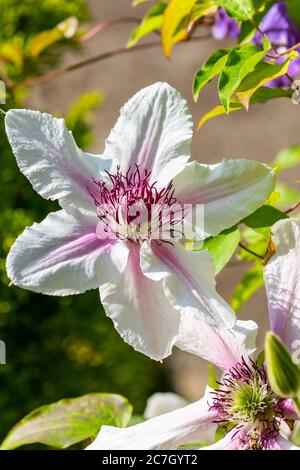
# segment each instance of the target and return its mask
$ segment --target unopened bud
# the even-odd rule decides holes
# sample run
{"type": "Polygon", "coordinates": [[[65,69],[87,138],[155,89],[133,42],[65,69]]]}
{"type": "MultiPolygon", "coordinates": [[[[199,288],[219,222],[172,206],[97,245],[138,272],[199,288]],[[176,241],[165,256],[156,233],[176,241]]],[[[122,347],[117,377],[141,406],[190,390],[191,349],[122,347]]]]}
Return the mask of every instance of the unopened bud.
{"type": "Polygon", "coordinates": [[[268,378],[271,387],[278,396],[285,398],[295,398],[300,392],[300,370],[298,366],[293,363],[291,355],[281,341],[278,336],[271,332],[269,332],[266,337],[265,350],[268,378]]]}

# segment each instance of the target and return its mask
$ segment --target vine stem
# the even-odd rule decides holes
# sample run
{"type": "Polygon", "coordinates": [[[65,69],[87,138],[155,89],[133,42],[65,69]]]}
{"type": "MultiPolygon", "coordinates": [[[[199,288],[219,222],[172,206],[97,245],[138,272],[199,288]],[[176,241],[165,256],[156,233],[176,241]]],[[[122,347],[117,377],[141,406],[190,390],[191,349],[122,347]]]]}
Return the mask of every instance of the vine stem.
{"type": "Polygon", "coordinates": [[[286,214],[288,214],[293,211],[300,207],[300,201],[299,201],[295,203],[292,207],[285,211],[286,214]]]}
{"type": "Polygon", "coordinates": [[[239,244],[240,248],[241,248],[245,251],[254,256],[262,260],[264,259],[264,256],[261,255],[253,251],[249,248],[245,246],[241,241],[239,244]]]}
{"type": "Polygon", "coordinates": [[[110,19],[102,22],[96,25],[89,30],[89,31],[79,38],[77,42],[81,44],[85,43],[95,36],[95,35],[104,30],[109,28],[109,27],[124,23],[132,23],[139,24],[141,20],[139,18],[133,17],[120,17],[118,18],[110,19]]]}
{"type": "MultiPolygon", "coordinates": [[[[131,48],[122,47],[113,51],[106,52],[80,62],[78,62],[69,66],[54,70],[44,75],[31,79],[26,80],[22,82],[12,84],[10,88],[25,87],[32,87],[65,75],[71,72],[79,69],[107,59],[118,56],[125,55],[132,52],[137,51],[159,47],[161,46],[161,41],[151,42],[145,44],[137,45],[131,48]]],[[[192,37],[184,42],[193,42],[206,39],[211,35],[203,35],[205,36],[192,37]]]]}

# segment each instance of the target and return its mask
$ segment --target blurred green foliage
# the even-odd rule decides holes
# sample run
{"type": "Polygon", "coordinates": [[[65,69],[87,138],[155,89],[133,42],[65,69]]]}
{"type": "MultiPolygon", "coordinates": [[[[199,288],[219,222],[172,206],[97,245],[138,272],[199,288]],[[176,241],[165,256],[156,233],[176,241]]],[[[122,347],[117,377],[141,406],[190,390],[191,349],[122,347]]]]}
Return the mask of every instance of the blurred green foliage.
{"type": "MultiPolygon", "coordinates": [[[[5,135],[3,119],[0,115],[0,330],[0,338],[7,343],[7,365],[0,366],[0,439],[4,436],[17,421],[36,407],[67,397],[77,396],[91,392],[113,392],[125,395],[139,412],[143,409],[146,398],[157,389],[164,390],[166,385],[162,368],[124,343],[114,329],[111,321],[106,317],[99,301],[98,291],[91,291],[76,297],[54,298],[31,293],[9,285],[5,269],[5,260],[10,246],[23,229],[34,221],[41,221],[49,211],[59,208],[55,203],[44,200],[34,192],[29,183],[18,169],[5,135]]],[[[6,43],[19,44],[23,47],[33,35],[52,28],[60,22],[73,15],[84,21],[90,17],[85,0],[46,0],[42,2],[38,0],[0,0],[0,49],[6,43]]],[[[102,96],[95,92],[88,92],[75,101],[68,110],[66,120],[80,147],[86,147],[92,143],[91,122],[91,111],[101,103],[102,96]]],[[[59,46],[52,46],[40,56],[35,67],[29,62],[10,62],[8,66],[0,60],[0,71],[4,72],[12,79],[17,75],[20,81],[56,63],[69,46],[68,40],[59,46]]],[[[31,90],[16,88],[9,92],[6,109],[24,106],[26,97],[31,90]]],[[[48,112],[56,112],[49,106],[48,112]]]]}

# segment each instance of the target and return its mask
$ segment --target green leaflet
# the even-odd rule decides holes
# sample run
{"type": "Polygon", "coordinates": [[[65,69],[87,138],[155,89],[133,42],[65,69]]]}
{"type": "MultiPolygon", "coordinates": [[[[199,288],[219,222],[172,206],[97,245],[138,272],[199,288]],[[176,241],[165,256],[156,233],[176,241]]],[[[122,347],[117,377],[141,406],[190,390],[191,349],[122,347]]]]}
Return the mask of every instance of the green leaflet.
{"type": "Polygon", "coordinates": [[[254,5],[252,0],[217,0],[216,2],[219,6],[224,8],[228,12],[230,16],[239,20],[244,21],[251,19],[255,13],[254,5]]]}
{"type": "Polygon", "coordinates": [[[265,38],[264,45],[264,49],[262,50],[258,49],[255,45],[249,43],[237,48],[233,48],[228,55],[227,59],[221,73],[218,86],[218,89],[220,100],[226,112],[229,112],[231,98],[241,84],[245,77],[252,73],[257,64],[261,63],[270,48],[270,42],[265,38]]]}
{"type": "Polygon", "coordinates": [[[262,266],[262,262],[256,261],[254,265],[246,272],[239,283],[236,287],[231,300],[231,305],[233,309],[236,313],[240,310],[243,304],[250,299],[250,298],[264,283],[262,266]]]}
{"type": "Polygon", "coordinates": [[[128,48],[133,47],[139,40],[152,32],[161,28],[163,23],[163,14],[167,6],[166,2],[159,2],[151,7],[148,11],[141,22],[141,24],[131,32],[130,38],[126,46],[128,48]]]}
{"type": "MultiPolygon", "coordinates": [[[[252,105],[270,100],[284,97],[289,99],[292,95],[293,91],[291,90],[286,90],[275,88],[261,87],[254,93],[250,100],[250,104],[252,105]]],[[[222,105],[218,105],[207,113],[202,117],[198,124],[198,130],[209,120],[213,118],[227,113],[222,105]]],[[[244,107],[239,101],[236,97],[232,97],[230,101],[230,105],[228,111],[230,113],[244,109],[244,107]]]]}
{"type": "Polygon", "coordinates": [[[230,48],[226,49],[220,49],[213,53],[210,57],[204,64],[202,68],[198,70],[196,74],[194,79],[193,90],[193,95],[196,102],[198,98],[201,90],[210,80],[211,80],[216,76],[220,74],[225,64],[230,48]]]}
{"type": "Polygon", "coordinates": [[[210,252],[214,259],[215,271],[217,275],[220,272],[228,262],[234,253],[239,244],[240,238],[240,233],[236,226],[232,228],[227,229],[215,237],[211,237],[205,240],[202,249],[206,249],[210,252]]]}

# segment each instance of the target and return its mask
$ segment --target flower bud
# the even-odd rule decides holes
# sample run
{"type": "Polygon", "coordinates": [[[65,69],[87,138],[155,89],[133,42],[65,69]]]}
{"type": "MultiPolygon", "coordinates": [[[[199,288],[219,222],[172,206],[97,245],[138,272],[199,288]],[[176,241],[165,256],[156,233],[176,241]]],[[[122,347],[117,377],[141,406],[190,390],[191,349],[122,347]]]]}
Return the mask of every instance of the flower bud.
{"type": "Polygon", "coordinates": [[[285,398],[289,397],[294,398],[300,393],[300,368],[295,364],[293,362],[290,354],[279,338],[274,333],[270,332],[266,335],[265,351],[267,366],[267,371],[269,383],[275,393],[279,396],[285,398]]]}

